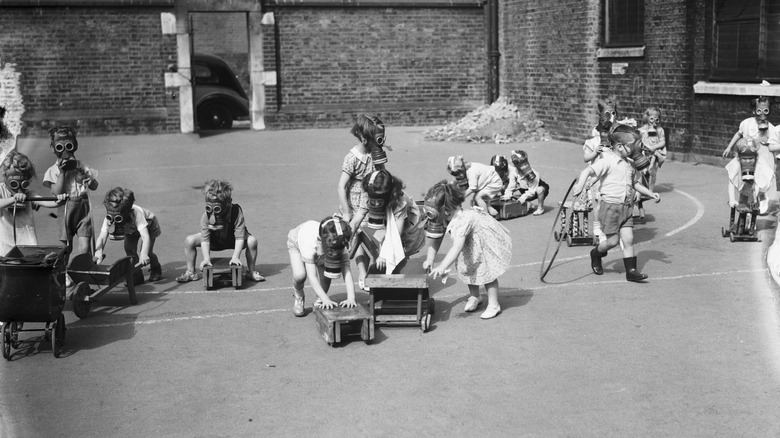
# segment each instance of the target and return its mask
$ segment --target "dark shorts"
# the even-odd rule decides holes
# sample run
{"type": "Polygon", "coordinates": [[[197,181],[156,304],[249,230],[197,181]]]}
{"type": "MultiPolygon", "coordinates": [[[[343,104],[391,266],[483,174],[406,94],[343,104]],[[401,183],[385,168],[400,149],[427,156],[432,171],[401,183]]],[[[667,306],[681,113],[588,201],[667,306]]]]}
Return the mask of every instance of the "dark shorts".
{"type": "MultiPolygon", "coordinates": [[[[545,199],[549,194],[549,186],[545,181],[541,180],[540,179],[539,186],[543,188],[543,192],[545,199]]],[[[537,199],[538,195],[536,191],[533,191],[529,196],[526,201],[532,201],[537,199]]],[[[526,189],[519,189],[520,195],[525,194],[528,190],[526,189]]]]}
{"type": "Polygon", "coordinates": [[[620,229],[627,227],[632,229],[634,225],[633,218],[633,205],[629,204],[618,204],[601,201],[599,207],[599,220],[601,223],[601,229],[607,236],[619,233],[620,229]]]}
{"type": "Polygon", "coordinates": [[[70,242],[74,236],[85,237],[92,237],[93,231],[89,201],[86,197],[81,197],[68,200],[65,209],[64,215],[60,217],[61,231],[61,241],[70,242]]]}
{"type": "MultiPolygon", "coordinates": [[[[235,249],[235,239],[225,239],[227,240],[216,239],[212,236],[210,239],[210,251],[220,251],[230,249],[235,249]]],[[[244,244],[244,250],[248,246],[247,242],[251,234],[247,231],[244,244]]]]}

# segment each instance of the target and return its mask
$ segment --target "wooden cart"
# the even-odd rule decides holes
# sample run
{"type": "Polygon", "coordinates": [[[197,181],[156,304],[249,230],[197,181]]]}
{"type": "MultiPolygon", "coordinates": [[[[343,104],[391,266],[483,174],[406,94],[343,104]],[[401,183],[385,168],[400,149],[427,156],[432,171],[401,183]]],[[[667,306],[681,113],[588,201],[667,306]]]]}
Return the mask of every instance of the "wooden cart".
{"type": "Polygon", "coordinates": [[[355,334],[359,334],[362,340],[367,343],[374,339],[374,319],[370,312],[362,305],[358,304],[356,308],[347,308],[337,307],[333,309],[324,309],[320,307],[314,307],[314,312],[319,332],[325,341],[332,346],[337,343],[341,343],[344,337],[355,334]]]}
{"type": "Polygon", "coordinates": [[[426,274],[392,274],[386,275],[372,274],[366,277],[365,283],[370,290],[369,310],[374,318],[375,324],[396,325],[419,325],[423,333],[431,327],[431,319],[434,312],[434,299],[430,296],[428,286],[428,278],[426,274]]]}
{"type": "Polygon", "coordinates": [[[138,265],[134,266],[132,258],[128,256],[118,260],[110,266],[95,264],[90,254],[80,254],[72,259],[67,272],[75,284],[67,293],[67,298],[73,302],[73,310],[77,317],[86,318],[90,312],[92,304],[101,296],[108,292],[122,281],[126,282],[127,286],[130,304],[137,304],[134,275],[142,267],[138,265]],[[92,286],[98,286],[94,290],[92,286]]]}

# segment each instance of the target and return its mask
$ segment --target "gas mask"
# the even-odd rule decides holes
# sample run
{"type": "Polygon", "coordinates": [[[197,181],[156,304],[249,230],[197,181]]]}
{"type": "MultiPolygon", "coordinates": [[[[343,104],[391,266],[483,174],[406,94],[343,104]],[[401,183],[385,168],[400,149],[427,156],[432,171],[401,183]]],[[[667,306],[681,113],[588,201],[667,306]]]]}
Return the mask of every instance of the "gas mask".
{"type": "Polygon", "coordinates": [[[755,168],[758,155],[758,150],[755,144],[752,140],[745,140],[744,143],[741,139],[737,144],[737,156],[741,167],[742,181],[754,181],[755,168]]]}
{"type": "Polygon", "coordinates": [[[518,171],[520,177],[529,181],[536,179],[536,174],[532,169],[528,160],[527,154],[521,150],[513,151],[511,158],[512,162],[518,171]]]}
{"type": "Polygon", "coordinates": [[[383,149],[386,139],[385,133],[385,129],[384,125],[372,119],[374,121],[376,128],[376,132],[373,137],[376,147],[372,147],[371,151],[372,161],[375,165],[379,165],[383,167],[384,164],[388,161],[386,153],[383,149]]]}
{"type": "Polygon", "coordinates": [[[78,142],[72,129],[68,128],[55,128],[51,131],[52,133],[51,148],[60,161],[59,166],[62,171],[68,171],[73,169],[78,165],[74,155],[78,148],[78,142]]]}
{"type": "Polygon", "coordinates": [[[647,119],[647,123],[649,127],[647,134],[652,137],[657,136],[657,126],[660,118],[660,114],[655,111],[649,111],[647,119]]]}
{"type": "Polygon", "coordinates": [[[494,168],[501,179],[504,186],[508,185],[508,163],[505,157],[501,155],[496,155],[491,158],[490,163],[494,168]]]}
{"type": "Polygon", "coordinates": [[[448,165],[449,173],[456,178],[455,179],[457,187],[461,190],[467,190],[469,185],[468,180],[466,167],[463,158],[460,156],[452,156],[448,158],[448,165]]]}
{"type": "MultiPolygon", "coordinates": [[[[389,203],[392,193],[389,191],[382,193],[376,193],[372,190],[369,190],[367,224],[369,228],[377,230],[385,228],[386,224],[387,207],[389,203]]],[[[374,181],[381,171],[376,171],[372,173],[368,182],[369,187],[373,188],[374,181]]]]}
{"type": "Polygon", "coordinates": [[[232,205],[230,201],[223,203],[215,198],[206,199],[206,205],[205,209],[207,214],[208,222],[208,228],[211,230],[220,230],[224,229],[232,205]]]}
{"type": "MultiPolygon", "coordinates": [[[[30,179],[25,177],[26,176],[17,171],[12,166],[6,175],[5,183],[9,190],[15,194],[20,193],[25,193],[30,185],[30,179]]],[[[26,208],[26,203],[23,202],[12,204],[7,208],[17,210],[26,208]]]]}
{"type": "MultiPolygon", "coordinates": [[[[768,123],[768,116],[770,113],[770,107],[769,102],[761,101],[762,102],[757,102],[756,107],[754,112],[757,120],[759,123],[759,127],[761,124],[761,122],[768,123]]],[[[763,128],[766,129],[768,128],[763,128]]]]}
{"type": "Polygon", "coordinates": [[[128,221],[130,217],[130,210],[111,206],[107,206],[107,212],[106,219],[109,225],[109,238],[112,240],[124,240],[126,235],[125,230],[125,225],[128,221]]]}
{"type": "Polygon", "coordinates": [[[445,232],[445,227],[443,223],[443,218],[435,204],[435,200],[433,198],[429,198],[424,201],[424,203],[422,207],[426,217],[427,221],[425,228],[427,238],[438,239],[443,237],[445,232]]]}
{"type": "Polygon", "coordinates": [[[650,159],[642,153],[642,148],[641,141],[636,141],[630,144],[618,144],[618,146],[623,146],[626,150],[627,158],[629,158],[631,164],[636,170],[641,171],[649,167],[650,163],[650,159]]]}
{"type": "MultiPolygon", "coordinates": [[[[328,246],[323,239],[324,259],[324,276],[330,279],[337,279],[341,277],[341,273],[344,260],[345,246],[328,246]]],[[[339,236],[343,236],[343,228],[345,225],[337,216],[323,224],[323,227],[333,220],[338,237],[339,236]]]]}
{"type": "Polygon", "coordinates": [[[598,102],[599,117],[601,121],[607,121],[614,123],[617,117],[617,105],[610,100],[608,101],[602,101],[598,102]]]}

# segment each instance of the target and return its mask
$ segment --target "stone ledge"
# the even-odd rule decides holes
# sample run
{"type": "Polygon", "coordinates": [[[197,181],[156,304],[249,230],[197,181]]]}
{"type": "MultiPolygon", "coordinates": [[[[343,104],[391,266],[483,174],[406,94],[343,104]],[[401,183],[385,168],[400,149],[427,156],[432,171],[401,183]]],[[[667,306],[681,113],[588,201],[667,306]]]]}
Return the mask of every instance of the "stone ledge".
{"type": "Polygon", "coordinates": [[[640,47],[634,47],[612,48],[599,48],[597,51],[597,58],[629,58],[644,57],[645,45],[640,47]]]}
{"type": "Polygon", "coordinates": [[[693,85],[695,95],[696,94],[738,95],[743,96],[780,96],[780,85],[772,85],[766,86],[758,84],[741,83],[711,82],[699,81],[693,85]]]}
{"type": "Polygon", "coordinates": [[[147,120],[163,120],[169,118],[168,109],[163,107],[157,107],[155,108],[144,108],[113,110],[93,109],[75,109],[61,110],[39,111],[29,111],[24,113],[21,118],[24,122],[37,122],[51,120],[116,119],[147,120]]]}
{"type": "Polygon", "coordinates": [[[328,104],[291,104],[283,105],[277,113],[284,114],[334,112],[363,112],[378,113],[388,111],[419,110],[420,109],[440,109],[444,110],[463,109],[473,110],[484,104],[483,102],[473,101],[458,102],[460,103],[414,102],[382,103],[374,103],[370,102],[360,103],[328,104]]]}

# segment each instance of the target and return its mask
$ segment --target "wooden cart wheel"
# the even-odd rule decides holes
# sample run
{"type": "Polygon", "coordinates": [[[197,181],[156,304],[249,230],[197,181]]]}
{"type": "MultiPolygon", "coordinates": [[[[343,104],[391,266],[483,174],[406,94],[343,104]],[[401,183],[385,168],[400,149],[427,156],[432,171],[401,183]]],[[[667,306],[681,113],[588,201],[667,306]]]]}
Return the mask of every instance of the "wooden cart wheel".
{"type": "Polygon", "coordinates": [[[734,233],[730,233],[729,237],[731,242],[735,242],[735,237],[734,233]]]}
{"type": "Polygon", "coordinates": [[[722,237],[728,237],[729,233],[729,232],[726,231],[725,227],[722,227],[721,229],[722,237]]]}
{"type": "Polygon", "coordinates": [[[2,352],[3,356],[6,360],[10,360],[11,346],[11,342],[10,323],[5,322],[3,326],[2,333],[2,352]]]}
{"type": "Polygon", "coordinates": [[[46,325],[44,329],[44,339],[47,343],[48,342],[51,340],[51,332],[52,334],[51,327],[52,323],[46,323],[46,325]]]}
{"type": "Polygon", "coordinates": [[[423,332],[427,332],[431,325],[431,315],[432,314],[428,313],[422,318],[421,319],[421,329],[423,332]]]}
{"type": "Polygon", "coordinates": [[[430,314],[434,314],[435,312],[435,302],[433,298],[429,298],[428,303],[428,313],[430,314]]]}
{"type": "Polygon", "coordinates": [[[60,314],[57,319],[57,320],[53,325],[53,332],[51,338],[52,348],[53,354],[55,358],[59,358],[61,354],[61,349],[63,342],[64,338],[65,322],[64,316],[60,314]]]}
{"type": "Polygon", "coordinates": [[[90,312],[91,306],[91,302],[83,300],[92,294],[92,291],[88,284],[84,282],[79,282],[76,286],[75,292],[73,296],[73,310],[77,317],[81,319],[86,318],[90,312]]]}
{"type": "Polygon", "coordinates": [[[567,234],[566,238],[567,244],[570,248],[572,245],[572,238],[571,234],[567,234]]]}
{"type": "Polygon", "coordinates": [[[561,213],[564,207],[563,207],[573,187],[578,179],[574,179],[565,194],[562,201],[560,203],[553,222],[550,236],[548,239],[546,247],[543,256],[540,271],[540,280],[544,281],[544,278],[549,271],[557,255],[563,240],[564,235],[559,236],[556,230],[559,224],[561,213]],[[549,260],[547,258],[553,242],[553,236],[557,242],[554,249],[551,254],[549,260]]]}

